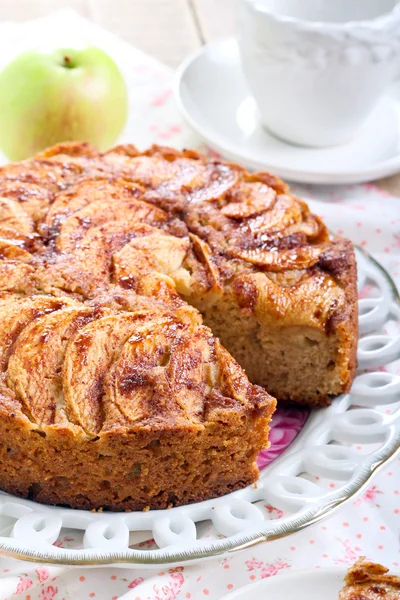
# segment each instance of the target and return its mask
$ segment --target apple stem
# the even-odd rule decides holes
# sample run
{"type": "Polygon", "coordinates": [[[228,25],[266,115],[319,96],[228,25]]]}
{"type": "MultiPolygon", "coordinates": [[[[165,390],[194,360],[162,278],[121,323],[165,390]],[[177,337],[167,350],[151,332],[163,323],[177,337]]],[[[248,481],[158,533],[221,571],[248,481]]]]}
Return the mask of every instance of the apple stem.
{"type": "Polygon", "coordinates": [[[67,68],[73,68],[72,60],[70,56],[66,55],[64,55],[63,60],[63,66],[67,68]]]}

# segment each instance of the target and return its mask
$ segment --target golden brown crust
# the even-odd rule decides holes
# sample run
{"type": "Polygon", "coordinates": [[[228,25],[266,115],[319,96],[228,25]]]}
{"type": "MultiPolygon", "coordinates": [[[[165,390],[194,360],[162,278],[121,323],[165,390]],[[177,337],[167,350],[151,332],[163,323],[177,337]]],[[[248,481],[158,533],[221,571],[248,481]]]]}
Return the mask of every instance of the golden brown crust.
{"type": "Polygon", "coordinates": [[[248,173],[238,165],[208,160],[198,152],[153,146],[142,154],[133,146],[119,146],[102,155],[86,144],[65,143],[47,150],[30,160],[0,168],[0,345],[2,352],[0,423],[3,450],[0,454],[0,485],[6,490],[43,501],[67,503],[76,507],[106,507],[114,509],[160,508],[213,496],[248,484],[257,477],[256,454],[267,444],[268,424],[276,403],[262,388],[250,384],[242,369],[204,324],[197,307],[208,321],[208,313],[224,314],[223,304],[228,300],[246,331],[246,320],[260,331],[280,332],[305,327],[329,341],[328,359],[336,358],[335,381],[324,390],[316,380],[315,391],[281,389],[280,398],[320,404],[349,386],[355,366],[356,321],[355,264],[350,243],[330,241],[325,225],[277,178],[266,173],[248,173]],[[98,456],[106,456],[101,487],[95,466],[98,456]],[[37,458],[18,473],[29,446],[37,458]],[[168,476],[160,476],[160,463],[168,460],[168,476]]]}
{"type": "Polygon", "coordinates": [[[349,570],[345,579],[346,585],[339,595],[339,600],[398,600],[400,597],[400,577],[388,574],[389,570],[385,567],[367,560],[362,556],[349,570]]]}
{"type": "Polygon", "coordinates": [[[342,370],[343,392],[348,392],[354,377],[357,366],[358,313],[357,280],[357,271],[354,250],[353,246],[349,240],[340,239],[333,241],[331,249],[323,254],[319,262],[320,267],[329,272],[343,291],[345,301],[334,312],[326,324],[326,333],[336,332],[343,349],[345,349],[342,370]]]}

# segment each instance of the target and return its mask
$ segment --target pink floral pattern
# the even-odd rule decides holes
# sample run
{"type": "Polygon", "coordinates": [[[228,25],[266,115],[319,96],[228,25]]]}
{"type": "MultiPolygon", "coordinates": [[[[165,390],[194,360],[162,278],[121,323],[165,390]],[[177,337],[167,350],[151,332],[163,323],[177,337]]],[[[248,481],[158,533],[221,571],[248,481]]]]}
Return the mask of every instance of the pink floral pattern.
{"type": "Polygon", "coordinates": [[[368,490],[353,503],[357,506],[363,503],[375,503],[383,492],[382,491],[378,489],[376,485],[373,486],[367,489],[368,490]]]}
{"type": "Polygon", "coordinates": [[[143,577],[138,577],[129,583],[128,588],[131,589],[135,588],[136,587],[141,584],[144,580],[143,577]]]}
{"type": "Polygon", "coordinates": [[[246,565],[249,571],[257,571],[261,579],[267,578],[273,576],[277,574],[281,571],[290,567],[290,564],[284,560],[279,558],[274,561],[270,563],[266,563],[263,561],[258,561],[254,559],[246,561],[246,565]]]}
{"type": "Polygon", "coordinates": [[[38,578],[39,583],[43,583],[45,581],[49,578],[49,569],[46,567],[42,567],[35,570],[38,578]]]}
{"type": "Polygon", "coordinates": [[[284,511],[280,509],[267,504],[263,506],[267,511],[273,520],[274,519],[278,519],[282,518],[285,514],[285,512],[284,511]]]}
{"type": "Polygon", "coordinates": [[[20,579],[15,592],[17,594],[21,594],[26,591],[33,585],[33,580],[28,577],[20,577],[20,579]]]}
{"type": "Polygon", "coordinates": [[[152,103],[153,106],[158,107],[165,105],[165,104],[172,93],[172,89],[170,87],[159,92],[157,92],[153,98],[152,103]]]}
{"type": "Polygon", "coordinates": [[[176,600],[179,594],[184,583],[183,569],[178,570],[170,572],[169,580],[166,584],[161,586],[157,585],[153,585],[154,596],[154,600],[176,600]]]}
{"type": "Polygon", "coordinates": [[[53,600],[57,597],[58,593],[58,587],[52,586],[46,586],[48,587],[42,589],[40,596],[41,600],[53,600]]]}
{"type": "Polygon", "coordinates": [[[334,559],[335,563],[338,564],[350,565],[354,563],[358,559],[360,555],[360,548],[352,545],[349,539],[343,540],[337,537],[337,541],[342,545],[343,549],[343,555],[340,557],[334,559]]]}
{"type": "Polygon", "coordinates": [[[269,433],[270,447],[266,450],[262,451],[258,456],[257,463],[260,469],[263,469],[279,456],[294,440],[306,422],[309,412],[301,408],[287,408],[279,407],[272,418],[270,434],[269,433]]]}

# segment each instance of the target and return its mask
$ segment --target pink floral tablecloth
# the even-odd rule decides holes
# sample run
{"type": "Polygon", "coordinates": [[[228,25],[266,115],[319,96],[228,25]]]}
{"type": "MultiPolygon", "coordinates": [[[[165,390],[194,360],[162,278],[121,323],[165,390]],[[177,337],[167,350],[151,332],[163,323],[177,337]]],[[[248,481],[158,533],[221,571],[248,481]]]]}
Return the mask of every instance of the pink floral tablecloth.
{"type": "MultiPolygon", "coordinates": [[[[344,506],[330,518],[288,538],[262,545],[224,559],[184,568],[145,570],[125,568],[70,568],[38,565],[0,558],[0,600],[66,600],[70,599],[131,600],[219,599],[227,593],[253,581],[272,576],[288,569],[322,568],[333,565],[348,566],[362,554],[400,571],[400,459],[396,459],[377,475],[364,494],[353,502],[344,506]]],[[[86,22],[73,13],[67,11],[40,21],[24,24],[0,23],[0,67],[25,47],[44,43],[60,45],[84,40],[104,47],[119,63],[130,89],[130,118],[123,139],[144,147],[154,142],[182,147],[195,147],[212,153],[205,143],[184,124],[177,111],[171,92],[173,72],[145,55],[86,22]]],[[[350,238],[375,255],[388,269],[399,285],[400,281],[400,199],[394,198],[372,185],[339,187],[294,186],[298,193],[312,199],[312,206],[333,230],[350,238]]],[[[286,436],[295,435],[296,428],[280,427],[279,414],[275,419],[274,450],[287,443],[286,436]]],[[[67,536],[58,541],[62,546],[73,546],[74,538],[67,536]]],[[[261,466],[273,458],[270,452],[260,457],[261,466]]]]}

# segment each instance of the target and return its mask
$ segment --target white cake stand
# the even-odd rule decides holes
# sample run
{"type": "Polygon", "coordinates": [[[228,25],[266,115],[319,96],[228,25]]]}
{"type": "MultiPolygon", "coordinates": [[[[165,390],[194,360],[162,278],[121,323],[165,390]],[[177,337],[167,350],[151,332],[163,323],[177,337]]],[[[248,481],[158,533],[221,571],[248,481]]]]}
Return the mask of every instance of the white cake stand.
{"type": "Polygon", "coordinates": [[[0,492],[0,554],[26,560],[73,565],[127,564],[149,566],[192,562],[218,556],[289,535],[309,526],[331,513],[364,489],[379,468],[395,456],[400,446],[400,377],[390,373],[392,363],[400,358],[400,300],[395,285],[383,267],[365,253],[358,251],[360,332],[358,351],[359,370],[350,393],[336,398],[330,407],[313,411],[299,435],[286,451],[261,473],[258,483],[220,498],[166,510],[124,513],[99,513],[42,505],[0,492]],[[58,541],[72,529],[74,539],[80,538],[73,548],[60,547],[58,541]]]}

